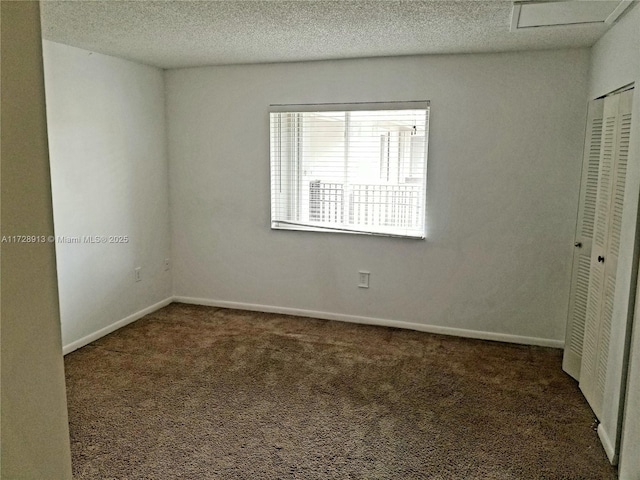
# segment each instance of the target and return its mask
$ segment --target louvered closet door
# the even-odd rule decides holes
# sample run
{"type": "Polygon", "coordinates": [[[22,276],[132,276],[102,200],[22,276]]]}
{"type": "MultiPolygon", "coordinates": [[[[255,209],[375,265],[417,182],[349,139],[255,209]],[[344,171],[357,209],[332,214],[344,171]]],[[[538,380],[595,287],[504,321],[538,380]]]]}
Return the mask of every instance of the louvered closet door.
{"type": "Polygon", "coordinates": [[[631,109],[633,90],[605,98],[603,118],[603,131],[591,261],[590,276],[580,381],[580,387],[597,417],[600,417],[606,379],[610,337],[616,284],[616,278],[622,219],[622,212],[626,179],[631,120],[631,109]]]}
{"type": "Polygon", "coordinates": [[[574,249],[572,278],[563,363],[563,370],[579,381],[586,316],[592,243],[595,215],[600,157],[604,99],[599,99],[589,103],[587,126],[585,141],[579,207],[574,249]]]}

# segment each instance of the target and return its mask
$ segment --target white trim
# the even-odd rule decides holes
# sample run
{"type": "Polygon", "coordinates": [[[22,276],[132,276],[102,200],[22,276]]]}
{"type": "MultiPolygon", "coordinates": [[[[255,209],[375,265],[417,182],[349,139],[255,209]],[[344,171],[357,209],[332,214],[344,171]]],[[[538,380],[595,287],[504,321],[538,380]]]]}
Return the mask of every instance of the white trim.
{"type": "Polygon", "coordinates": [[[605,20],[605,24],[613,24],[624,12],[633,2],[633,0],[621,0],[620,2],[614,10],[605,20]]]}
{"type": "Polygon", "coordinates": [[[368,102],[336,103],[321,103],[299,104],[273,104],[269,105],[269,113],[294,113],[309,112],[332,111],[342,112],[359,111],[401,110],[407,110],[428,109],[430,105],[430,100],[410,100],[406,101],[368,102]]]}
{"type": "Polygon", "coordinates": [[[564,341],[551,339],[505,334],[423,324],[395,320],[335,313],[265,305],[180,296],[174,296],[172,301],[183,303],[234,309],[283,314],[332,320],[354,323],[407,329],[431,333],[478,339],[520,344],[559,348],[564,348],[564,341]]]}
{"type": "Polygon", "coordinates": [[[615,449],[614,446],[602,424],[600,423],[597,429],[598,436],[609,460],[612,465],[618,465],[618,454],[615,449]]]}
{"type": "Polygon", "coordinates": [[[514,2],[513,4],[511,16],[510,31],[510,32],[514,32],[518,30],[519,16],[520,18],[521,8],[521,4],[519,3],[514,2]]]}
{"type": "Polygon", "coordinates": [[[161,301],[122,319],[115,322],[95,332],[73,342],[63,347],[63,356],[86,345],[106,335],[135,321],[168,305],[174,301],[173,297],[169,297],[161,301]]]}
{"type": "Polygon", "coordinates": [[[523,5],[528,5],[546,3],[560,3],[567,0],[514,0],[512,8],[510,26],[510,32],[514,32],[522,29],[551,27],[569,25],[579,25],[604,23],[608,25],[615,23],[618,18],[624,13],[626,9],[634,3],[634,0],[619,0],[618,4],[612,12],[603,20],[595,20],[570,23],[564,23],[545,25],[535,25],[520,27],[519,23],[521,11],[523,5]]]}
{"type": "Polygon", "coordinates": [[[563,340],[558,340],[498,333],[422,324],[395,320],[318,311],[275,306],[180,296],[173,296],[163,300],[69,344],[63,347],[63,354],[65,355],[82,347],[174,302],[242,310],[284,314],[361,324],[392,327],[431,333],[517,344],[532,345],[556,348],[564,348],[563,340]]]}

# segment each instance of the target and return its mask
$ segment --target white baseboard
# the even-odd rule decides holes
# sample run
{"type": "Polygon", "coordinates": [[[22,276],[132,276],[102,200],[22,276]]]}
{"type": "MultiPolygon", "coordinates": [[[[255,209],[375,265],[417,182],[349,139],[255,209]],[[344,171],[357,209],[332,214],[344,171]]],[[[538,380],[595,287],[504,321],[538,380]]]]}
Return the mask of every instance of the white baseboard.
{"type": "Polygon", "coordinates": [[[618,455],[615,449],[614,443],[610,439],[607,433],[602,424],[599,424],[597,430],[598,436],[603,446],[607,456],[609,460],[612,465],[618,465],[618,455]]]}
{"type": "Polygon", "coordinates": [[[423,332],[510,343],[559,348],[564,348],[564,342],[560,340],[505,334],[423,324],[371,317],[359,316],[274,306],[236,302],[180,296],[174,296],[172,301],[183,303],[253,311],[284,314],[371,325],[383,326],[414,330],[423,332]]]}
{"type": "Polygon", "coordinates": [[[173,296],[163,300],[69,344],[63,347],[63,354],[65,355],[86,345],[153,312],[174,302],[243,310],[283,314],[370,325],[393,327],[431,333],[510,343],[558,348],[563,348],[564,342],[560,340],[505,334],[423,324],[395,320],[318,311],[266,305],[179,296],[173,296]]]}
{"type": "Polygon", "coordinates": [[[75,341],[63,347],[63,356],[86,345],[98,339],[143,317],[148,314],[160,309],[172,303],[174,297],[168,297],[168,298],[113,323],[93,333],[75,341]]]}

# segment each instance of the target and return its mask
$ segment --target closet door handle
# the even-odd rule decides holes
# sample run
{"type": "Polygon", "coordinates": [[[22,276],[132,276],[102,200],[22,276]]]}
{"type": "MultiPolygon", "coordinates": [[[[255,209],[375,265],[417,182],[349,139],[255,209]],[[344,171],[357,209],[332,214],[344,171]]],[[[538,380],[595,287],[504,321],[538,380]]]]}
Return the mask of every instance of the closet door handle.
{"type": "Polygon", "coordinates": [[[603,263],[604,263],[605,258],[602,256],[598,256],[597,258],[598,262],[603,263]]]}
{"type": "Polygon", "coordinates": [[[577,242],[573,244],[575,245],[574,246],[578,248],[582,248],[582,244],[581,242],[577,242]]]}

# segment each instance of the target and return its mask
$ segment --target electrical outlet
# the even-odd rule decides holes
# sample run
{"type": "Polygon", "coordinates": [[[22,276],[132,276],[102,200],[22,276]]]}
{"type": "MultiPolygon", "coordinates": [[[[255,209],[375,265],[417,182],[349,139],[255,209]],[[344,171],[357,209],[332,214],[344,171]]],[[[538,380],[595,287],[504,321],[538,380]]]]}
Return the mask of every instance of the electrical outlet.
{"type": "Polygon", "coordinates": [[[134,270],[134,274],[135,282],[137,282],[141,281],[141,267],[136,267],[134,270]]]}
{"type": "Polygon", "coordinates": [[[165,258],[164,263],[164,270],[166,271],[170,270],[171,267],[170,260],[169,258],[165,258]]]}
{"type": "Polygon", "coordinates": [[[359,271],[359,280],[358,287],[361,288],[369,288],[369,286],[370,272],[366,271],[359,271]]]}

